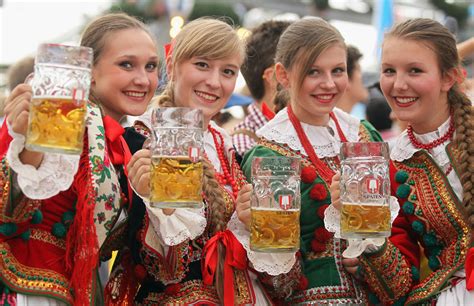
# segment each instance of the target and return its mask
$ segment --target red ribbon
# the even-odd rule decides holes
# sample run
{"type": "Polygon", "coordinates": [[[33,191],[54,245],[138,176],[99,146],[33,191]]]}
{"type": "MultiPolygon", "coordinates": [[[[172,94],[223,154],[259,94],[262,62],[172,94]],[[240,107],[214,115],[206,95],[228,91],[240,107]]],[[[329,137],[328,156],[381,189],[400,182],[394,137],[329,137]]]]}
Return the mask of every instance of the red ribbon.
{"type": "Polygon", "coordinates": [[[262,113],[264,116],[268,121],[272,120],[275,116],[275,115],[274,111],[269,108],[264,101],[263,103],[262,101],[262,113]]]}
{"type": "MultiPolygon", "coordinates": [[[[123,127],[115,120],[109,116],[105,116],[103,119],[106,140],[111,161],[113,165],[123,165],[125,175],[128,177],[127,165],[131,158],[131,153],[127,144],[125,140],[122,135],[125,131],[123,127]]],[[[130,185],[127,179],[128,190],[128,194],[129,204],[131,205],[133,192],[130,185]]]]}
{"type": "Polygon", "coordinates": [[[467,290],[474,290],[474,247],[471,247],[468,252],[465,265],[466,279],[466,286],[467,290]]]}
{"type": "Polygon", "coordinates": [[[217,267],[218,261],[218,243],[221,242],[224,246],[226,250],[224,265],[224,305],[234,305],[234,288],[233,267],[242,270],[247,269],[247,261],[246,252],[242,246],[235,237],[231,231],[227,230],[216,233],[206,244],[203,251],[203,260],[202,264],[203,282],[207,285],[212,285],[217,267]]]}

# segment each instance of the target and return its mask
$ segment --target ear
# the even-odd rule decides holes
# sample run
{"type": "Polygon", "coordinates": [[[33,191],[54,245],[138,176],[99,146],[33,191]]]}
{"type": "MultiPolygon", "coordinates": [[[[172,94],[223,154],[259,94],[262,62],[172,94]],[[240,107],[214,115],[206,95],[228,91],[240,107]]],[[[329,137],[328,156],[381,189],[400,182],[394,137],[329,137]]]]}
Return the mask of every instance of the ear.
{"type": "Polygon", "coordinates": [[[459,69],[455,68],[451,68],[449,71],[445,72],[442,78],[441,83],[441,90],[444,92],[448,92],[454,85],[458,80],[460,84],[462,81],[459,69]]]}
{"type": "Polygon", "coordinates": [[[275,64],[275,75],[277,80],[285,89],[289,89],[290,87],[289,74],[286,70],[284,66],[279,62],[275,64]]]}

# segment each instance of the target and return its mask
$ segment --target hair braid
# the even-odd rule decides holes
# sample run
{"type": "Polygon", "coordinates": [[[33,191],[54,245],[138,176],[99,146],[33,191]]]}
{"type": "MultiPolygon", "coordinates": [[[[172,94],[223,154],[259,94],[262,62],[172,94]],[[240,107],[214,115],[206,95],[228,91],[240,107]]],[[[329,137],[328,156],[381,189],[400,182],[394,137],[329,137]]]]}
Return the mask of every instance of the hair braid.
{"type": "Polygon", "coordinates": [[[462,203],[471,227],[474,227],[474,173],[474,152],[473,121],[472,107],[471,103],[467,97],[459,91],[459,89],[453,87],[449,93],[449,100],[452,106],[453,114],[456,130],[456,136],[455,141],[461,153],[458,163],[461,184],[463,189],[463,198],[462,203]]]}

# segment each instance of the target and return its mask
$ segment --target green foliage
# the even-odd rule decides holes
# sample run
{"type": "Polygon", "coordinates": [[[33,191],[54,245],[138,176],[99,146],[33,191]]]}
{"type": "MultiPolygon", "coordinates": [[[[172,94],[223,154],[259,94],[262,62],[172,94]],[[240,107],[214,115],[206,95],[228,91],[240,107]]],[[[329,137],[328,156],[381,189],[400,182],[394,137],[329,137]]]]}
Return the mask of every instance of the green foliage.
{"type": "Polygon", "coordinates": [[[321,11],[329,8],[329,0],[313,0],[313,3],[317,9],[321,11]]]}
{"type": "Polygon", "coordinates": [[[124,1],[120,1],[122,2],[111,4],[113,5],[109,8],[108,12],[113,13],[117,13],[122,12],[135,17],[140,20],[146,23],[151,21],[155,18],[153,16],[149,14],[144,10],[143,10],[135,4],[126,2],[124,1]]]}
{"type": "Polygon", "coordinates": [[[460,26],[464,25],[469,15],[468,14],[468,5],[466,4],[455,4],[447,3],[446,0],[430,0],[433,5],[437,8],[443,11],[446,15],[454,17],[458,22],[460,26]]]}
{"type": "Polygon", "coordinates": [[[198,18],[207,16],[216,17],[228,17],[223,20],[231,25],[232,25],[237,27],[241,25],[240,19],[230,3],[221,2],[215,1],[216,2],[208,1],[202,1],[196,0],[193,9],[190,14],[188,18],[190,21],[198,18]]]}

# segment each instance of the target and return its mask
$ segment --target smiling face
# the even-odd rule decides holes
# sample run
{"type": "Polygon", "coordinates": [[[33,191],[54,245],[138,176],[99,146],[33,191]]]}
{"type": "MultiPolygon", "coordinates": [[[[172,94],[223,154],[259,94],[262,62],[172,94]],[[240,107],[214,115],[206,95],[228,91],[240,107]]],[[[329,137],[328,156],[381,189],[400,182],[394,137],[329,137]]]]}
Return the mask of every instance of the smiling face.
{"type": "Polygon", "coordinates": [[[314,125],[323,125],[327,123],[329,119],[329,115],[344,92],[348,83],[348,76],[346,70],[346,49],[339,44],[334,44],[323,51],[315,60],[309,72],[305,77],[301,85],[297,83],[301,68],[292,67],[287,71],[279,62],[277,65],[277,77],[281,84],[289,90],[291,98],[291,105],[294,113],[299,120],[306,123],[314,125]]]}
{"type": "Polygon", "coordinates": [[[381,88],[387,100],[398,119],[409,122],[417,133],[425,133],[433,131],[449,118],[449,108],[447,94],[453,83],[453,75],[449,73],[442,75],[437,56],[433,49],[428,43],[394,37],[390,37],[383,43],[382,58],[382,73],[380,79],[381,88]]]}
{"type": "Polygon", "coordinates": [[[171,78],[174,83],[174,94],[176,106],[188,107],[200,109],[203,111],[205,125],[207,125],[211,118],[221,110],[227,103],[235,87],[238,73],[241,63],[241,58],[239,54],[221,59],[214,59],[210,60],[196,56],[178,63],[173,69],[171,74],[171,78]]]}
{"type": "Polygon", "coordinates": [[[98,61],[92,69],[92,80],[91,89],[96,97],[100,102],[105,114],[110,116],[118,121],[125,115],[137,116],[143,114],[149,102],[153,96],[158,83],[157,67],[158,59],[155,44],[147,33],[141,29],[134,28],[132,29],[120,30],[107,35],[105,41],[104,48],[98,61]]]}

